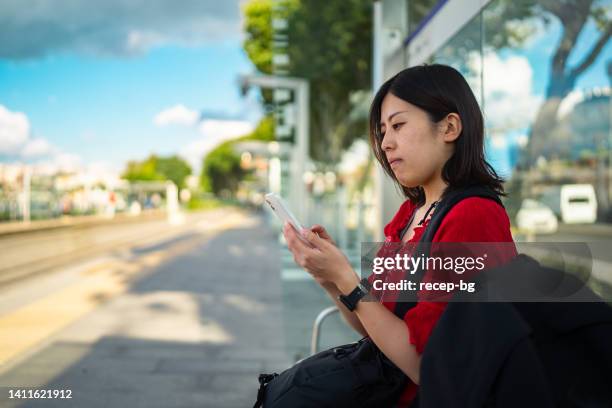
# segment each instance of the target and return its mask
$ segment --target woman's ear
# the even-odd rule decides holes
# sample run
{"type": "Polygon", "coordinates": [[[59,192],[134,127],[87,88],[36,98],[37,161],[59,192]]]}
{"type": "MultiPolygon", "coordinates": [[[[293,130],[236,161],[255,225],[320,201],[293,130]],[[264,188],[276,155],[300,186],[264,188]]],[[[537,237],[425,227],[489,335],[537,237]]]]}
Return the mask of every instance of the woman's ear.
{"type": "Polygon", "coordinates": [[[461,133],[462,129],[462,124],[460,116],[456,113],[449,113],[443,121],[443,140],[446,142],[454,142],[458,138],[461,133]]]}

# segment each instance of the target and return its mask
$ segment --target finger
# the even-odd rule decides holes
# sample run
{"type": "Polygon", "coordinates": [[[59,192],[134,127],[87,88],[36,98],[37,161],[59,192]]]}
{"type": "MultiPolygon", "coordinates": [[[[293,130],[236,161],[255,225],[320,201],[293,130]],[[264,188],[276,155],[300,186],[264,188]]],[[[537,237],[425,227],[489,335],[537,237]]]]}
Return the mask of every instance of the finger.
{"type": "Polygon", "coordinates": [[[333,240],[327,231],[322,225],[316,224],[311,227],[312,231],[316,233],[322,238],[327,240],[333,242],[333,240]]]}
{"type": "Polygon", "coordinates": [[[312,248],[307,240],[300,234],[287,222],[284,227],[284,231],[286,235],[286,238],[288,245],[292,251],[292,252],[301,254],[302,256],[306,255],[310,255],[312,252],[312,248]]]}
{"type": "Polygon", "coordinates": [[[321,235],[328,235],[327,231],[326,230],[322,225],[318,224],[314,224],[310,229],[315,232],[319,233],[321,235]]]}
{"type": "Polygon", "coordinates": [[[295,229],[292,225],[287,223],[283,227],[283,233],[285,237],[285,242],[287,242],[287,246],[292,253],[297,254],[302,250],[301,248],[304,244],[304,238],[295,229]]]}
{"type": "Polygon", "coordinates": [[[306,241],[316,248],[324,248],[325,244],[329,244],[329,242],[325,239],[321,237],[314,232],[310,230],[303,230],[302,236],[306,239],[306,241]]]}
{"type": "Polygon", "coordinates": [[[283,234],[288,248],[291,252],[295,254],[296,249],[295,246],[296,237],[297,235],[295,231],[287,222],[283,227],[283,234]]]}

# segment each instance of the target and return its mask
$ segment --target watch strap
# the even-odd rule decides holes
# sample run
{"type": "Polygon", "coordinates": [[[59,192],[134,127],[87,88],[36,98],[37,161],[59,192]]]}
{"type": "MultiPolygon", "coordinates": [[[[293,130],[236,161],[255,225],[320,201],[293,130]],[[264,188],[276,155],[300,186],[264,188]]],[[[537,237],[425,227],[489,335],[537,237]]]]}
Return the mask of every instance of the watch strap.
{"type": "Polygon", "coordinates": [[[372,287],[370,283],[367,278],[363,278],[355,288],[347,295],[340,294],[338,297],[341,302],[346,306],[349,311],[353,311],[356,307],[358,302],[363,298],[368,295],[372,287]]]}

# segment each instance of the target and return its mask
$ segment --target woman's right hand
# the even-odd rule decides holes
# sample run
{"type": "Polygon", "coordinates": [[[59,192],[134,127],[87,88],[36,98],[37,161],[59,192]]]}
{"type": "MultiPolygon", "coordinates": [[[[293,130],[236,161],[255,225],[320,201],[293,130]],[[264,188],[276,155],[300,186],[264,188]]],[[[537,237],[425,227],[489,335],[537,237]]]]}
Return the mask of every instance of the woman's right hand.
{"type": "MultiPolygon", "coordinates": [[[[336,244],[327,231],[321,224],[316,224],[311,227],[305,230],[310,230],[315,233],[321,238],[325,240],[334,245],[336,244]]],[[[315,281],[326,290],[332,290],[336,288],[336,285],[332,282],[315,278],[315,281]]]]}

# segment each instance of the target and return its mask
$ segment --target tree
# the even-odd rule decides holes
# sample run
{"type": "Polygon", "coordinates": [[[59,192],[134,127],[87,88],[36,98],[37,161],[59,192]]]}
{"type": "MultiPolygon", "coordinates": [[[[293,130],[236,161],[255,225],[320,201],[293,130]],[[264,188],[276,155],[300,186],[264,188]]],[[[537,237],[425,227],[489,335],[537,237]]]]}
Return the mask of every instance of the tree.
{"type": "Polygon", "coordinates": [[[272,36],[273,32],[272,25],[272,0],[252,0],[243,5],[242,11],[245,17],[244,30],[246,35],[244,40],[243,47],[250,59],[258,70],[265,74],[272,74],[272,36]]]}
{"type": "Polygon", "coordinates": [[[351,94],[357,91],[371,88],[372,0],[348,0],[341,2],[318,0],[303,0],[289,18],[289,55],[291,75],[308,79],[311,85],[310,117],[311,131],[311,157],[325,167],[333,167],[340,162],[342,153],[349,147],[356,138],[365,135],[367,127],[365,118],[352,122],[349,116],[353,107],[350,100],[351,94]]]}
{"type": "MultiPolygon", "coordinates": [[[[252,0],[242,5],[242,11],[245,18],[244,23],[245,39],[243,43],[243,47],[248,56],[259,72],[266,74],[272,74],[272,59],[273,55],[272,42],[272,0],[252,0]]],[[[261,93],[264,107],[269,111],[273,108],[273,91],[270,89],[262,89],[261,93]]]]}
{"type": "Polygon", "coordinates": [[[155,155],[151,155],[146,159],[141,162],[135,161],[129,161],[126,168],[121,177],[131,182],[138,181],[158,181],[167,180],[171,181],[179,187],[184,187],[186,177],[191,174],[192,170],[186,161],[175,155],[167,157],[159,157],[155,155]]]}
{"type": "Polygon", "coordinates": [[[192,169],[186,161],[175,155],[169,157],[157,159],[156,168],[159,173],[167,180],[171,181],[180,188],[185,187],[185,178],[192,173],[192,169]]]}
{"type": "Polygon", "coordinates": [[[227,190],[232,193],[236,193],[239,183],[247,173],[240,165],[240,158],[234,150],[233,145],[236,141],[226,141],[208,153],[204,159],[201,176],[201,184],[204,189],[212,192],[216,195],[220,195],[223,190],[227,190]]]}
{"type": "Polygon", "coordinates": [[[151,155],[150,157],[141,162],[137,161],[129,161],[126,168],[121,177],[131,182],[138,181],[148,181],[163,180],[163,176],[157,171],[156,166],[157,156],[151,155]]]}
{"type": "MultiPolygon", "coordinates": [[[[367,124],[365,118],[351,119],[350,114],[353,107],[350,98],[354,92],[371,89],[371,71],[370,67],[372,35],[371,18],[372,0],[348,0],[340,2],[317,0],[287,0],[280,3],[283,7],[274,12],[286,18],[288,23],[287,33],[288,37],[289,75],[307,79],[311,88],[310,103],[310,155],[320,167],[334,170],[343,152],[357,138],[365,135],[367,124]]],[[[272,24],[273,12],[270,1],[251,0],[245,8],[246,29],[248,39],[244,46],[249,57],[258,69],[265,73],[271,72],[271,63],[274,52],[271,39],[273,30],[264,29],[261,25],[272,24]]]]}
{"type": "Polygon", "coordinates": [[[234,144],[245,141],[260,141],[267,142],[275,140],[274,127],[274,119],[270,114],[262,118],[255,129],[250,133],[244,136],[224,142],[208,153],[203,160],[202,172],[200,176],[200,183],[204,191],[209,191],[218,196],[225,189],[234,195],[240,182],[246,178],[251,172],[242,168],[240,157],[234,150],[234,144]]]}

